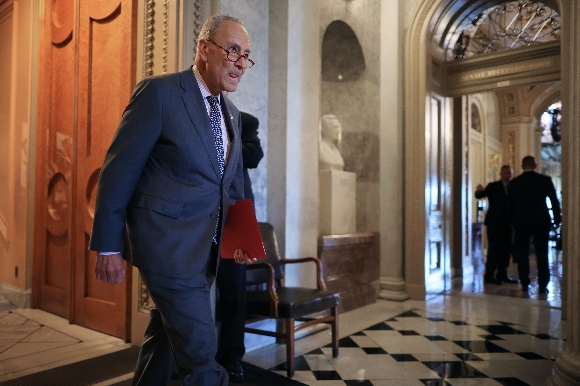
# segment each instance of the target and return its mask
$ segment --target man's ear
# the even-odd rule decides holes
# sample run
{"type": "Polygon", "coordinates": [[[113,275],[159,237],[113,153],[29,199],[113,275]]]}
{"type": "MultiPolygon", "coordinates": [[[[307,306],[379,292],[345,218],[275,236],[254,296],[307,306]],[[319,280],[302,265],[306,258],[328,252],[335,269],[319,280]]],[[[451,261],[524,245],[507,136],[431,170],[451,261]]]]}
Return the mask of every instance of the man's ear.
{"type": "Polygon", "coordinates": [[[207,40],[205,40],[203,39],[199,41],[197,49],[200,54],[200,56],[203,61],[207,61],[207,54],[208,44],[207,40]]]}

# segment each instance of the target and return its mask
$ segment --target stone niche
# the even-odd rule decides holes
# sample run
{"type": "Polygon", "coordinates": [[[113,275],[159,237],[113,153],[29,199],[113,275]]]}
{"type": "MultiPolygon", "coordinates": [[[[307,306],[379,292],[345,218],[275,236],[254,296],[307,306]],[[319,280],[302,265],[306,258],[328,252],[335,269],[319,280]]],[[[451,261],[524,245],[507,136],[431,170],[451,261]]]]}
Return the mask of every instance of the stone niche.
{"type": "Polygon", "coordinates": [[[379,240],[378,233],[359,233],[355,234],[320,236],[318,246],[318,254],[323,266],[323,276],[327,289],[340,292],[340,312],[346,312],[375,302],[380,288],[380,269],[379,240]]]}

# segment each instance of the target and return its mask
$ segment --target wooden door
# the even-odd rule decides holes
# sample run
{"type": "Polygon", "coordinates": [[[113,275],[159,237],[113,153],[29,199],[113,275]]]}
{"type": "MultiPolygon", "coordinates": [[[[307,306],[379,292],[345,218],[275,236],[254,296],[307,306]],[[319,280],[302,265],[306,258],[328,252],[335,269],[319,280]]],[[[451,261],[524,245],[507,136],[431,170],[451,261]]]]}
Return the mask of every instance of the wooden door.
{"type": "Polygon", "coordinates": [[[75,66],[77,59],[75,45],[77,36],[74,32],[75,22],[75,6],[72,0],[67,2],[63,1],[45,1],[44,14],[41,23],[41,31],[39,57],[39,74],[36,165],[35,172],[35,227],[33,305],[51,313],[70,319],[71,313],[72,268],[73,264],[72,233],[73,216],[72,199],[74,191],[74,157],[73,146],[76,126],[75,113],[75,66]]]}
{"type": "Polygon", "coordinates": [[[427,293],[439,293],[446,289],[449,274],[448,243],[446,231],[449,219],[446,209],[448,192],[446,188],[448,175],[445,165],[447,156],[445,111],[443,98],[434,95],[430,97],[429,113],[426,122],[427,127],[426,134],[427,173],[426,190],[427,218],[427,227],[425,259],[425,284],[427,293]]]}
{"type": "Polygon", "coordinates": [[[34,299],[37,307],[67,318],[74,323],[126,339],[129,335],[129,297],[131,285],[130,268],[126,281],[120,285],[111,285],[96,280],[94,273],[96,254],[87,249],[91,230],[98,175],[106,152],[134,85],[133,64],[135,60],[136,0],[54,0],[45,2],[44,34],[41,40],[42,68],[40,72],[39,113],[38,139],[36,212],[35,275],[34,299]],[[55,36],[62,28],[64,19],[68,24],[67,31],[55,36]]]}

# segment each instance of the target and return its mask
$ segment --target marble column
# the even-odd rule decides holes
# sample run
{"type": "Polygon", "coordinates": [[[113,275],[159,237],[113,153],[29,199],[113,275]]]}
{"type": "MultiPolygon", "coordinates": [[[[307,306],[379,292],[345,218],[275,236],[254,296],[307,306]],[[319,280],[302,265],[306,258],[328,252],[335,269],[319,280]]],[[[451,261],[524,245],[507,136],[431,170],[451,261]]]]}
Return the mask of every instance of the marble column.
{"type": "MultiPolygon", "coordinates": [[[[320,6],[318,1],[304,0],[293,0],[288,2],[287,106],[286,127],[287,142],[286,151],[286,217],[285,254],[287,258],[293,258],[317,255],[319,214],[318,182],[319,132],[321,68],[320,45],[320,6]]],[[[315,271],[309,264],[294,264],[287,267],[286,274],[287,285],[316,286],[315,271]]]]}
{"type": "Polygon", "coordinates": [[[403,84],[403,56],[402,45],[404,41],[403,20],[403,7],[399,0],[386,0],[381,2],[380,83],[380,188],[380,251],[381,259],[380,298],[384,299],[401,301],[410,298],[405,290],[405,282],[403,278],[403,163],[403,84]]]}
{"type": "Polygon", "coordinates": [[[548,380],[548,385],[559,386],[580,385],[580,258],[580,208],[580,133],[578,124],[580,121],[580,69],[577,65],[580,61],[580,2],[576,0],[562,0],[560,8],[562,19],[561,73],[563,114],[562,119],[562,161],[563,199],[563,217],[564,267],[565,281],[563,304],[563,313],[566,319],[564,336],[567,340],[565,350],[557,357],[555,367],[555,375],[548,380]]]}
{"type": "Polygon", "coordinates": [[[285,249],[286,207],[286,167],[287,127],[286,128],[288,97],[287,87],[288,69],[289,65],[288,60],[288,0],[269,0],[269,31],[268,48],[269,52],[268,65],[268,145],[267,158],[261,161],[267,161],[267,190],[268,194],[266,202],[267,216],[267,221],[273,225],[277,235],[279,250],[283,253],[285,249]]]}
{"type": "Polygon", "coordinates": [[[513,162],[514,177],[522,173],[521,162],[523,158],[528,155],[534,156],[537,160],[541,160],[541,155],[536,152],[536,148],[535,141],[537,140],[532,125],[533,117],[518,117],[502,121],[501,131],[502,133],[502,142],[504,146],[504,154],[506,154],[506,162],[509,163],[513,162]]]}

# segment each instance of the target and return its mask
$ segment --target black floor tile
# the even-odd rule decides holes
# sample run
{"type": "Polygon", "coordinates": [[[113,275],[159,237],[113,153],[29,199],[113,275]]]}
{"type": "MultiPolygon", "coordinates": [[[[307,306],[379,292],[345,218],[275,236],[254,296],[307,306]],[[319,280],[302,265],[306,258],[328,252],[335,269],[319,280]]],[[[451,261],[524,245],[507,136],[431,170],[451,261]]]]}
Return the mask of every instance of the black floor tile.
{"type": "Polygon", "coordinates": [[[319,348],[314,350],[313,350],[307,353],[309,355],[317,355],[324,354],[322,350],[319,348]]]}
{"type": "Polygon", "coordinates": [[[315,376],[316,380],[341,380],[341,378],[337,371],[312,371],[313,375],[315,376]]]}
{"type": "Polygon", "coordinates": [[[535,337],[539,339],[544,340],[558,339],[558,338],[550,336],[551,335],[545,334],[536,334],[535,337]]]}
{"type": "Polygon", "coordinates": [[[474,354],[470,353],[465,354],[461,353],[462,354],[453,354],[456,356],[460,359],[464,361],[483,361],[483,359],[479,357],[474,354]]]}
{"type": "Polygon", "coordinates": [[[363,347],[362,349],[364,350],[366,354],[372,355],[383,354],[388,354],[383,348],[377,347],[363,347]]]}
{"type": "Polygon", "coordinates": [[[524,382],[517,378],[513,377],[508,377],[504,378],[492,378],[496,381],[502,385],[507,386],[530,386],[528,383],[524,382]]]}
{"type": "MultiPolygon", "coordinates": [[[[353,339],[349,337],[344,337],[346,338],[339,339],[339,347],[359,347],[359,346],[353,339]]],[[[331,347],[332,345],[328,346],[331,347]]]]}
{"type": "Polygon", "coordinates": [[[514,328],[507,325],[499,324],[501,325],[480,325],[476,326],[478,327],[489,332],[494,335],[518,334],[525,334],[524,332],[514,329],[514,328]]]}
{"type": "Polygon", "coordinates": [[[483,338],[487,340],[504,340],[504,339],[495,335],[482,335],[483,338]]]}
{"type": "Polygon", "coordinates": [[[430,362],[421,362],[430,369],[434,371],[442,378],[488,378],[487,376],[471,366],[461,361],[441,362],[437,362],[434,361],[430,362]]]}
{"type": "Polygon", "coordinates": [[[473,353],[504,353],[509,351],[489,341],[452,341],[456,344],[473,353]]]}
{"type": "Polygon", "coordinates": [[[366,330],[394,330],[393,328],[388,325],[384,322],[382,322],[365,329],[366,330]]]}
{"type": "Polygon", "coordinates": [[[346,380],[344,381],[347,386],[373,386],[373,384],[371,381],[367,380],[346,380]]]}
{"type": "Polygon", "coordinates": [[[401,335],[408,336],[418,336],[421,335],[417,332],[412,330],[400,330],[398,331],[401,335]]]}
{"type": "Polygon", "coordinates": [[[392,357],[398,362],[407,362],[418,361],[413,355],[409,354],[391,354],[391,358],[392,357]]]}
{"type": "Polygon", "coordinates": [[[406,312],[405,312],[396,316],[396,318],[405,317],[420,317],[422,316],[418,314],[413,311],[408,311],[406,312]]]}
{"type": "Polygon", "coordinates": [[[451,323],[458,326],[463,325],[470,325],[467,322],[463,321],[450,321],[450,323],[451,323]]]}
{"type": "Polygon", "coordinates": [[[548,359],[536,353],[532,352],[518,352],[514,353],[526,359],[531,360],[543,360],[548,359]]]}
{"type": "MultiPolygon", "coordinates": [[[[346,338],[339,339],[339,347],[359,347],[357,343],[351,338],[349,337],[344,337],[346,338]]],[[[332,347],[332,343],[330,343],[323,347],[332,347]]]]}
{"type": "Polygon", "coordinates": [[[425,337],[430,340],[433,341],[446,341],[448,340],[444,337],[440,335],[426,335],[425,337]]]}
{"type": "Polygon", "coordinates": [[[304,357],[305,356],[299,356],[295,358],[294,367],[296,372],[297,371],[307,371],[311,370],[311,369],[308,363],[304,357]]]}

